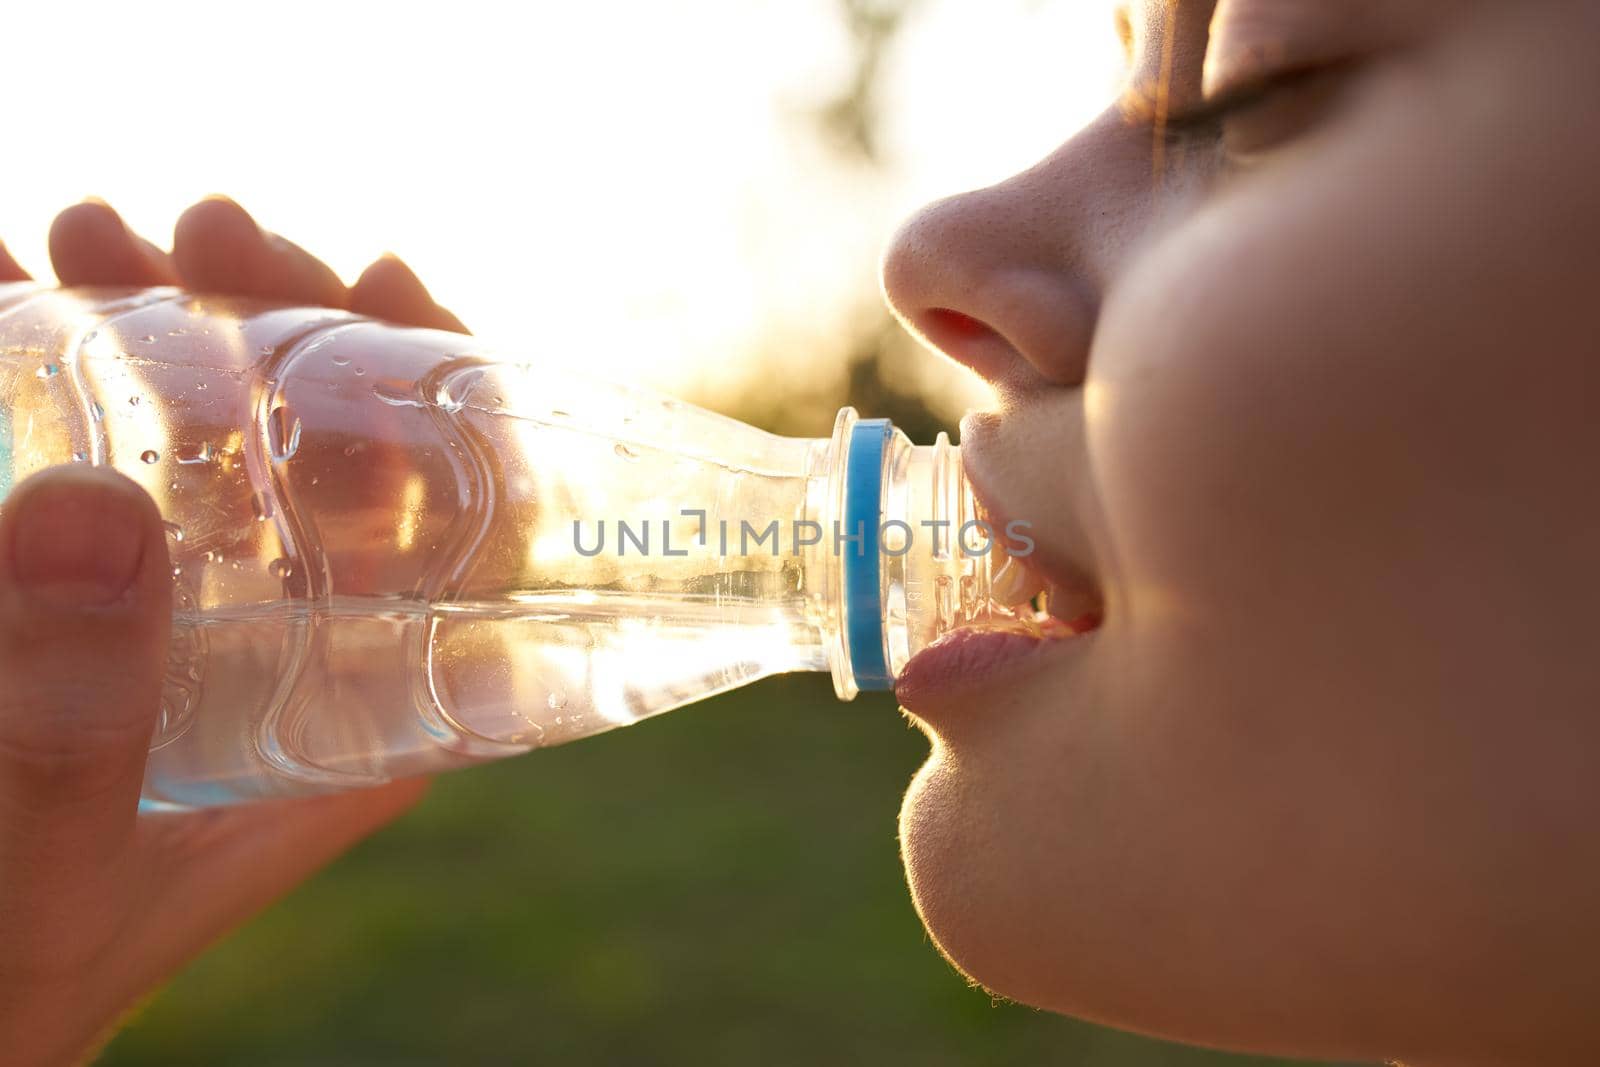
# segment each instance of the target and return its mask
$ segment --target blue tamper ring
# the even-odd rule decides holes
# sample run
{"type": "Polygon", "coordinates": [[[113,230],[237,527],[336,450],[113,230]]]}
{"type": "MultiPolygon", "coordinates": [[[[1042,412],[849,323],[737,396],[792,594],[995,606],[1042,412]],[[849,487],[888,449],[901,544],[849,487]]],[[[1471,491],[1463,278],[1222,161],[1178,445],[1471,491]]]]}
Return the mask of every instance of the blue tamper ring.
{"type": "Polygon", "coordinates": [[[855,681],[860,691],[889,690],[894,684],[886,661],[881,587],[880,532],[884,456],[893,427],[888,419],[860,420],[853,427],[849,444],[846,467],[843,533],[834,543],[841,546],[845,597],[844,630],[855,681]],[[852,537],[860,531],[860,541],[842,541],[842,537],[852,537]]]}

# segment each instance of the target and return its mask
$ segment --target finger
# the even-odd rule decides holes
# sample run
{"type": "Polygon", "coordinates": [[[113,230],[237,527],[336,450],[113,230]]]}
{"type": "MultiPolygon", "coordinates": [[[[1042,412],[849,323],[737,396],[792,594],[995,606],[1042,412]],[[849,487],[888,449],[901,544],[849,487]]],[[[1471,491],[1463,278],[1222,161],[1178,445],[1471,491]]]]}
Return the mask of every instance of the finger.
{"type": "Polygon", "coordinates": [[[455,315],[438,305],[410,268],[399,257],[386,253],[365,270],[350,291],[350,310],[400,324],[467,333],[467,329],[455,315]]]}
{"type": "Polygon", "coordinates": [[[14,259],[4,245],[0,242],[0,282],[11,282],[31,280],[31,276],[14,259]]]}
{"type": "Polygon", "coordinates": [[[48,241],[52,264],[62,285],[110,285],[143,286],[176,284],[179,276],[169,256],[154,245],[131,232],[117,213],[105,202],[91,199],[68,208],[58,214],[52,224],[48,241]]]}
{"type": "Polygon", "coordinates": [[[7,897],[33,888],[51,897],[67,895],[66,888],[93,883],[94,868],[112,863],[131,839],[151,731],[158,711],[170,620],[170,578],[160,517],[152,500],[129,479],[108,469],[76,465],[38,473],[16,487],[0,508],[0,863],[7,897]]]}
{"type": "Polygon", "coordinates": [[[175,226],[173,255],[184,286],[198,291],[233,294],[319,306],[346,307],[348,290],[330,268],[290,241],[261,229],[244,209],[228,198],[216,196],[202,200],[185,211],[175,226]]]}

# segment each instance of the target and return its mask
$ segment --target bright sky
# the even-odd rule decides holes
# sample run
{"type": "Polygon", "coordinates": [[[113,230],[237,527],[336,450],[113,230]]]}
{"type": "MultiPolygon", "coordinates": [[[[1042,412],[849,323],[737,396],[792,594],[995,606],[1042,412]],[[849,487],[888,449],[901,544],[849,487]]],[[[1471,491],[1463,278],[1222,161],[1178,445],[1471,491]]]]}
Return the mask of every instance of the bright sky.
{"type": "Polygon", "coordinates": [[[516,354],[552,353],[596,371],[680,389],[752,364],[754,351],[804,352],[809,337],[827,337],[876,295],[875,259],[897,220],[926,199],[997,180],[1047,152],[1108,102],[1120,61],[1107,0],[926,0],[900,37],[886,69],[888,169],[871,178],[833,158],[800,114],[840,86],[850,62],[835,0],[612,0],[605,2],[275,2],[267,6],[208,3],[60,4],[33,1],[8,13],[7,83],[33,89],[6,113],[7,165],[0,181],[0,237],[35,274],[48,278],[44,236],[57,209],[91,193],[109,200],[135,228],[164,245],[181,208],[210,191],[231,194],[267,225],[318,254],[348,281],[383,250],[398,252],[478,334],[516,354]]]}

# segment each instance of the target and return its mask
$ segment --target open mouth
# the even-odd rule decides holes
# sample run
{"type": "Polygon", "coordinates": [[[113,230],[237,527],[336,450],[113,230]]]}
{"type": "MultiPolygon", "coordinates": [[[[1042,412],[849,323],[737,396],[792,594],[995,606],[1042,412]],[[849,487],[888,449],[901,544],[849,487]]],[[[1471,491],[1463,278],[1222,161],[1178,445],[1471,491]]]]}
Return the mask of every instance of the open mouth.
{"type": "MultiPolygon", "coordinates": [[[[993,604],[1006,610],[996,618],[1001,628],[1019,628],[1040,638],[1072,637],[1093,631],[1104,623],[1101,599],[1088,581],[1072,581],[1047,573],[1034,562],[1034,553],[1012,556],[1003,542],[996,541],[994,551],[1002,558],[991,571],[990,594],[993,604]]],[[[981,518],[997,529],[1009,528],[980,501],[978,505],[981,518]]]]}

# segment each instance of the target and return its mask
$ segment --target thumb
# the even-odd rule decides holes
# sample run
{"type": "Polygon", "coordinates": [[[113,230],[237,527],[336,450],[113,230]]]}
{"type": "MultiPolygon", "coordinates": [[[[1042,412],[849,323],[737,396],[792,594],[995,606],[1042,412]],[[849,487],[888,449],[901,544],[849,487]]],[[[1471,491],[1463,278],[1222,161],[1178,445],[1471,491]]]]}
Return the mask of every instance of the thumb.
{"type": "Polygon", "coordinates": [[[153,502],[134,482],[107,468],[72,466],[43,471],[18,485],[0,507],[0,870],[5,871],[7,894],[42,890],[48,897],[91,886],[99,870],[113,864],[131,838],[150,737],[159,707],[170,621],[170,575],[161,519],[153,502]]]}

